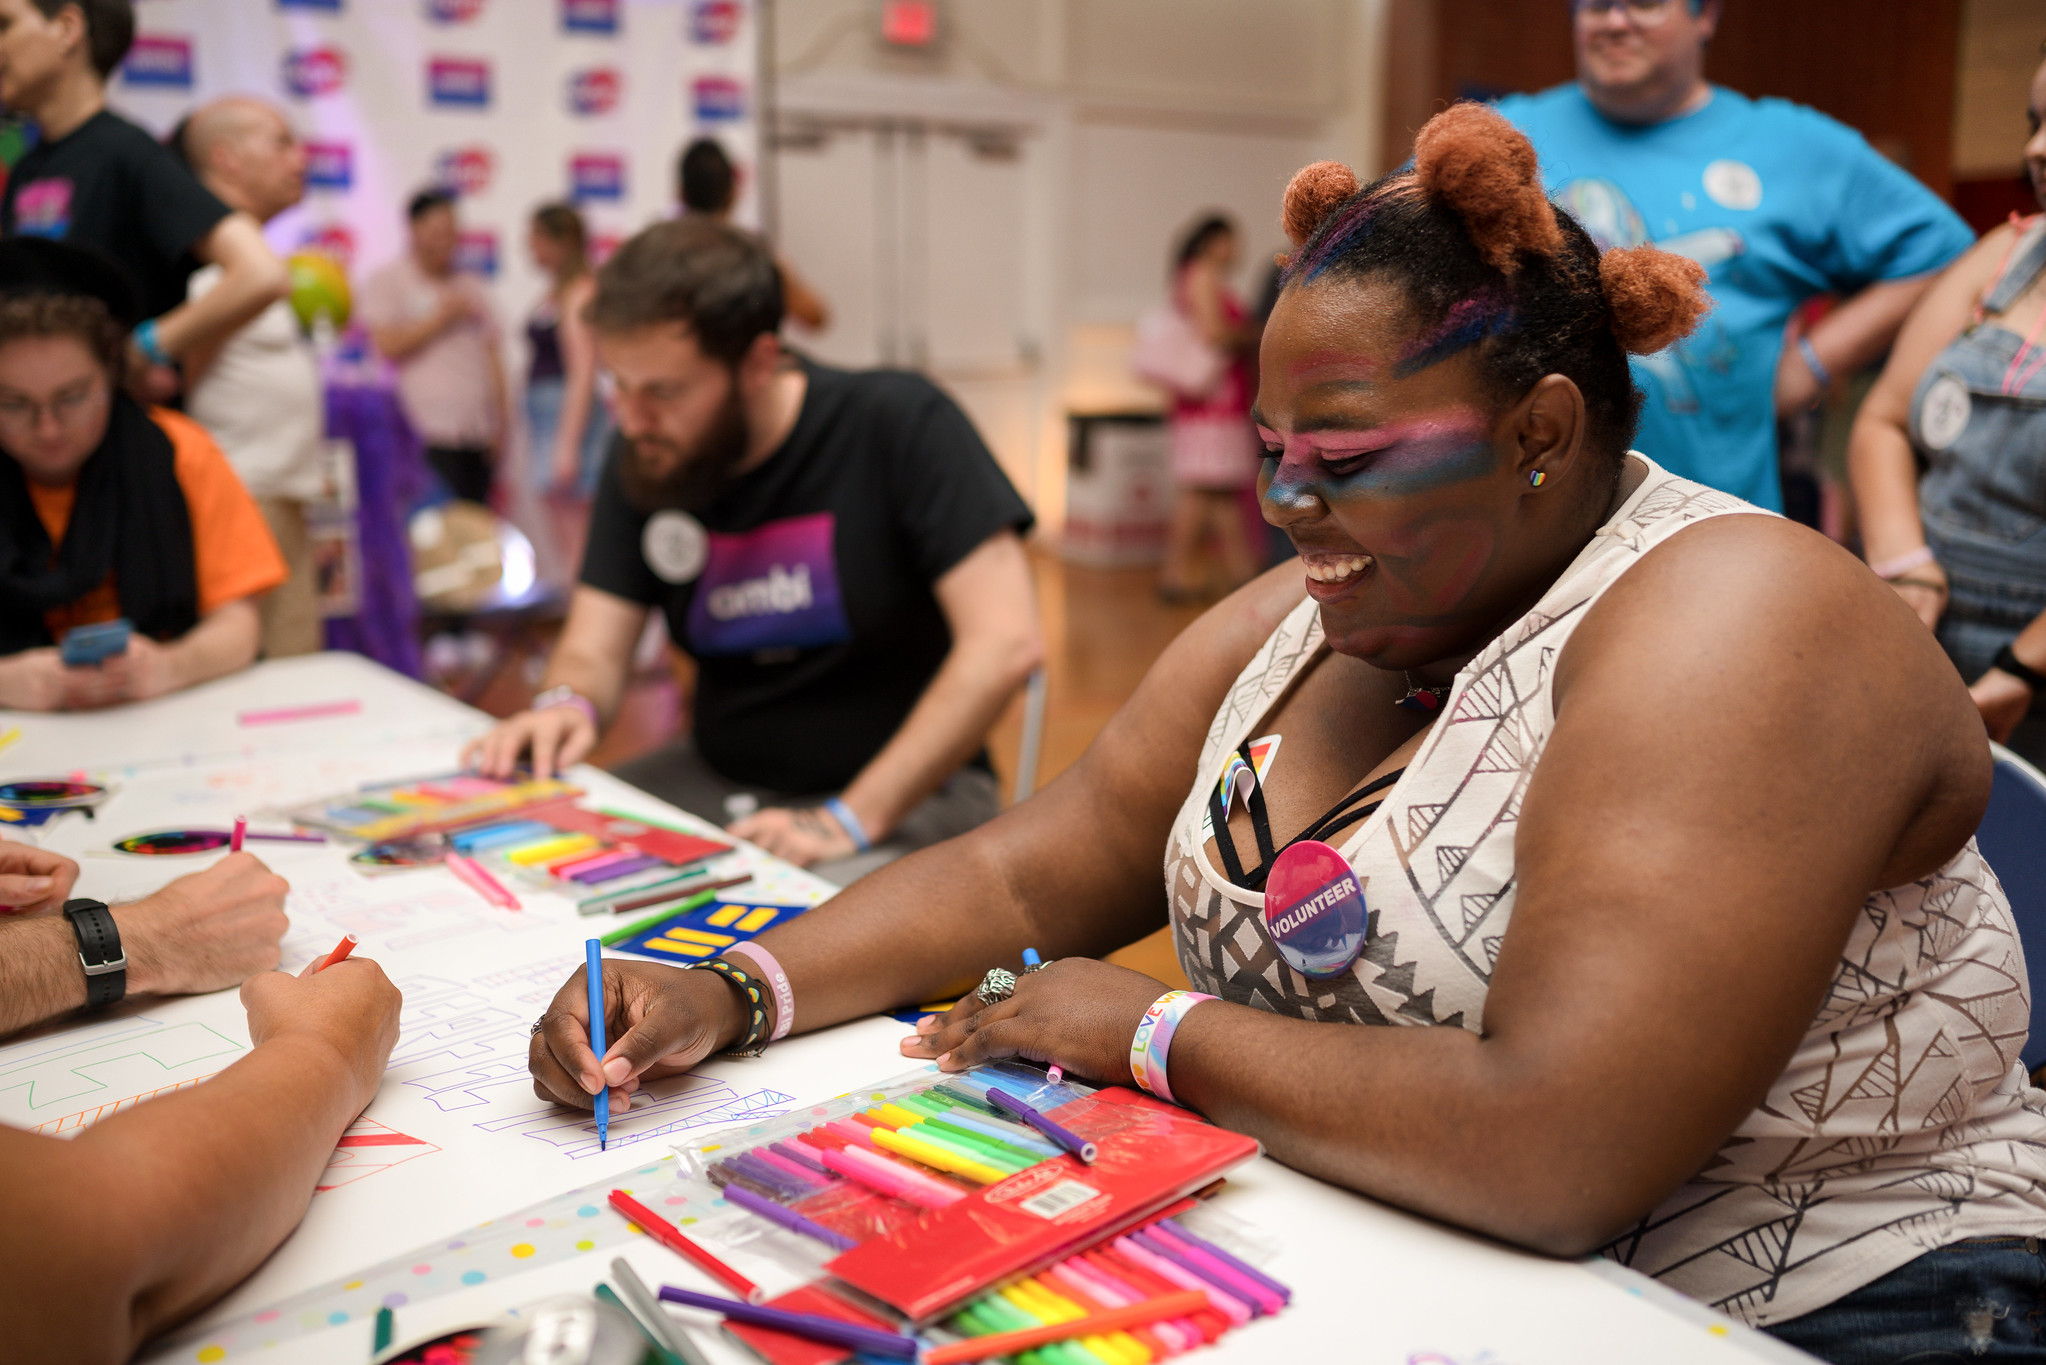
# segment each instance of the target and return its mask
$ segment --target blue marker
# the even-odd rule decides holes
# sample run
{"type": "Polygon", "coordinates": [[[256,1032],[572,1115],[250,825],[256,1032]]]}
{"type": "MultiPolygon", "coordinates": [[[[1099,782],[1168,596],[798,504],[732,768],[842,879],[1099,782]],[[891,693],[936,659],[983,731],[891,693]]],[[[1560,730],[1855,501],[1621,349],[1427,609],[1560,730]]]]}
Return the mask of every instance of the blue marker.
{"type": "Polygon", "coordinates": [[[1022,960],[1026,968],[1033,968],[1041,965],[1042,960],[1035,948],[1025,948],[1022,953],[1022,960]]]}
{"type": "Polygon", "coordinates": [[[601,1151],[607,1150],[610,1114],[608,1084],[602,1074],[602,1062],[606,1051],[604,997],[602,970],[601,939],[591,938],[586,941],[586,972],[590,1021],[589,1032],[592,1049],[600,1063],[600,1088],[594,1098],[594,1108],[601,1151]]]}

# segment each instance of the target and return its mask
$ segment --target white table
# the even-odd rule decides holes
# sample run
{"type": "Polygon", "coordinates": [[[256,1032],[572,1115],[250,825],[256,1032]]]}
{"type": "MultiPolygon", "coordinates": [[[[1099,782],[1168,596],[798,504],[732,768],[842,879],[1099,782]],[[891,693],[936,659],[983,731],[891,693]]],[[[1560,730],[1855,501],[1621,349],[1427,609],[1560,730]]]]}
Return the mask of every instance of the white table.
{"type": "MultiPolygon", "coordinates": [[[[524,893],[521,913],[492,910],[439,869],[364,880],[346,868],[343,846],[254,844],[294,885],[286,964],[309,960],[348,928],[407,990],[405,1029],[384,1085],[297,1232],[248,1282],[149,1359],[360,1363],[368,1354],[370,1295],[389,1281],[347,1289],[362,1268],[420,1253],[398,1314],[401,1340],[478,1321],[558,1291],[586,1292],[618,1249],[600,1245],[581,1255],[562,1241],[613,1217],[570,1207],[532,1239],[557,1238],[559,1257],[516,1251],[462,1280],[441,1272],[516,1224],[500,1220],[457,1253],[475,1226],[589,1185],[600,1189],[751,1106],[815,1102],[909,1069],[894,1047],[903,1026],[875,1019],[784,1042],[756,1062],[710,1062],[659,1105],[614,1124],[612,1151],[599,1155],[576,1117],[537,1105],[524,1078],[525,1023],[576,967],[593,924],[553,893],[524,893]],[[347,1314],[337,1326],[301,1303],[260,1328],[251,1325],[268,1306],[329,1284],[347,1314]]],[[[1611,1263],[1547,1261],[1417,1219],[1260,1159],[1233,1175],[1218,1204],[1277,1248],[1266,1268],[1297,1291],[1287,1312],[1231,1335],[1206,1358],[1247,1361],[1299,1359],[1467,1365],[1804,1358],[1611,1263]]],[[[154,828],[211,824],[363,784],[452,769],[460,744],[489,723],[481,714],[353,655],[323,655],[274,663],[172,698],[92,717],[0,713],[23,737],[0,753],[0,779],[87,772],[117,788],[93,823],[72,815],[44,829],[41,841],[82,860],[81,891],[108,898],[142,894],[205,859],[133,859],[107,851],[113,839],[154,828]],[[357,714],[254,726],[236,720],[253,708],[359,701],[357,714]]],[[[248,1046],[233,992],[142,1004],[0,1047],[0,1120],[69,1130],[112,1103],[217,1071],[248,1046]]],[[[735,855],[760,879],[747,895],[793,903],[825,895],[825,885],[750,848],[735,855]]],[[[698,828],[702,824],[592,769],[573,775],[600,802],[698,828]]],[[[624,1250],[650,1281],[696,1282],[677,1259],[637,1237],[624,1250]]],[[[746,1358],[714,1333],[699,1333],[717,1359],[746,1358]]],[[[773,1287],[773,1268],[740,1252],[732,1258],[773,1287]]]]}

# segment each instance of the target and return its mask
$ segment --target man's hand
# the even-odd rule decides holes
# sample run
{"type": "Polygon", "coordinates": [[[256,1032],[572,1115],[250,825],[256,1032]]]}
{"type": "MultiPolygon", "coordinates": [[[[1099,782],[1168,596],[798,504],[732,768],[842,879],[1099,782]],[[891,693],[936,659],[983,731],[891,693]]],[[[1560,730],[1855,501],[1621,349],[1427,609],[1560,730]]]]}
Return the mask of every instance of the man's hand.
{"type": "Polygon", "coordinates": [[[821,808],[791,808],[769,807],[727,825],[726,833],[755,843],[766,851],[798,866],[806,867],[853,856],[858,852],[857,846],[829,812],[821,808]]]}
{"type": "Polygon", "coordinates": [[[50,712],[63,709],[67,703],[70,671],[63,666],[58,648],[53,647],[30,648],[0,661],[0,705],[10,709],[50,712]]]}
{"type": "Polygon", "coordinates": [[[626,1111],[641,1080],[680,1074],[709,1055],[735,1043],[747,1024],[735,990],[714,972],[686,970],[658,963],[609,960],[604,962],[604,999],[610,1043],[599,1082],[599,1062],[589,1046],[586,972],[579,969],[556,994],[531,1037],[528,1063],[539,1098],[576,1108],[592,1108],[598,1088],[609,1086],[613,1115],[626,1111]]]}
{"type": "Polygon", "coordinates": [[[132,635],[124,652],[94,666],[66,669],[67,707],[74,709],[94,709],[153,698],[177,689],[175,657],[169,647],[140,634],[132,635]]]}
{"type": "Polygon", "coordinates": [[[557,705],[538,710],[529,710],[508,718],[463,750],[463,765],[472,766],[483,776],[500,780],[510,777],[522,754],[530,753],[533,775],[543,780],[580,761],[595,747],[598,736],[596,727],[580,705],[557,705]]]}
{"type": "Polygon", "coordinates": [[[2033,700],[2033,690],[2026,682],[1993,666],[1971,686],[1970,695],[1980,712],[1990,738],[1999,743],[2005,742],[2016,727],[2027,715],[2033,700]]]}
{"type": "Polygon", "coordinates": [[[354,1086],[359,1108],[367,1106],[380,1084],[388,1057],[398,1035],[401,995],[376,962],[358,956],[321,971],[294,976],[271,970],[250,976],[240,989],[252,1042],[259,1047],[272,1040],[292,1036],[306,1037],[331,1050],[342,1062],[354,1086]]]}
{"type": "Polygon", "coordinates": [[[204,993],[240,984],[256,973],[276,969],[288,920],[283,907],[289,884],[250,853],[229,854],[208,869],[178,879],[154,894],[115,909],[134,992],[166,995],[204,993]]]}
{"type": "Polygon", "coordinates": [[[79,873],[78,864],[65,856],[29,844],[0,839],[0,912],[22,917],[58,910],[67,900],[79,873]]]}

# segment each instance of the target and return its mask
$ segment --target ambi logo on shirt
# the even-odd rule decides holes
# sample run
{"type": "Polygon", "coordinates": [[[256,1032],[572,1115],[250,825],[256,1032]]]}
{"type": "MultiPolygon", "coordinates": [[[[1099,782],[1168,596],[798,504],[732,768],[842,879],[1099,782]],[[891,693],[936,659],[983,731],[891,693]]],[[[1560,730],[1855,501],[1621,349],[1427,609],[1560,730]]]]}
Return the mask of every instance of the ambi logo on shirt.
{"type": "Polygon", "coordinates": [[[347,59],[339,49],[328,46],[290,51],[283,57],[282,80],[286,92],[298,98],[309,98],[331,94],[341,89],[346,79],[347,59]]]}
{"type": "Polygon", "coordinates": [[[571,157],[569,198],[578,202],[597,200],[612,201],[621,200],[625,194],[625,165],[623,156],[613,153],[577,153],[571,157]]]}
{"type": "Polygon", "coordinates": [[[473,20],[482,12],[486,0],[426,0],[426,11],[429,21],[437,24],[448,25],[463,23],[473,20]]]}
{"type": "Polygon", "coordinates": [[[345,190],[352,186],[352,147],[349,143],[308,141],[304,145],[307,161],[305,184],[309,188],[345,190]]]}
{"type": "Polygon", "coordinates": [[[692,84],[692,102],[697,120],[708,122],[735,120],[744,117],[746,109],[746,93],[744,84],[731,76],[710,75],[697,78],[692,84]]]}
{"type": "Polygon", "coordinates": [[[494,159],[488,148],[474,146],[449,149],[437,155],[434,165],[434,176],[437,184],[459,196],[466,197],[482,194],[488,189],[494,174],[494,159]]]}
{"type": "Polygon", "coordinates": [[[129,85],[171,89],[191,89],[194,83],[193,44],[189,38],[157,35],[144,35],[135,37],[121,68],[122,78],[129,85]]]}
{"type": "Polygon", "coordinates": [[[766,523],[746,533],[710,533],[707,560],[690,604],[687,631],[692,652],[700,654],[737,654],[776,648],[811,648],[842,642],[850,637],[834,553],[835,516],[824,512],[766,523]]]}
{"type": "Polygon", "coordinates": [[[619,29],[619,0],[561,0],[561,23],[563,30],[569,32],[599,34],[616,34],[619,29]]]}
{"type": "Polygon", "coordinates": [[[428,60],[428,100],[432,105],[477,108],[488,107],[491,97],[491,66],[485,59],[435,57],[428,60]]]}
{"type": "Polygon", "coordinates": [[[485,229],[463,231],[458,238],[455,257],[456,269],[485,277],[495,277],[499,268],[499,246],[496,232],[485,229]]]}
{"type": "Polygon", "coordinates": [[[573,73],[569,79],[568,100],[570,112],[580,116],[589,116],[609,113],[617,107],[622,95],[622,77],[615,68],[599,67],[573,73]]]}
{"type": "Polygon", "coordinates": [[[25,183],[17,193],[15,205],[16,231],[18,235],[61,240],[67,237],[71,224],[74,187],[72,180],[65,177],[52,177],[25,183]]]}

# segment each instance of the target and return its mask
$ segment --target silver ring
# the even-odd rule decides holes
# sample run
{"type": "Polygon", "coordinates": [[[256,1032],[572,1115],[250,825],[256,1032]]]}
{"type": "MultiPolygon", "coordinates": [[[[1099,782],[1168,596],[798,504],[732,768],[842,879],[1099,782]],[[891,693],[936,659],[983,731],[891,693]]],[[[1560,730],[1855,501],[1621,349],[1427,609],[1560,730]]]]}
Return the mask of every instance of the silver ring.
{"type": "Polygon", "coordinates": [[[1017,976],[1006,969],[998,967],[989,970],[978,987],[977,996],[984,1005],[993,1005],[1009,998],[1014,992],[1017,982],[1017,976]]]}
{"type": "Polygon", "coordinates": [[[545,1020],[545,1015],[534,1021],[529,1028],[529,1037],[537,1035],[543,1029],[545,1020]]]}

